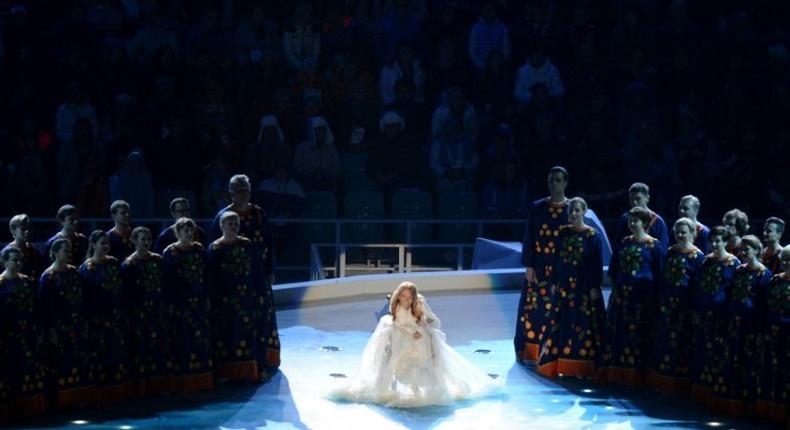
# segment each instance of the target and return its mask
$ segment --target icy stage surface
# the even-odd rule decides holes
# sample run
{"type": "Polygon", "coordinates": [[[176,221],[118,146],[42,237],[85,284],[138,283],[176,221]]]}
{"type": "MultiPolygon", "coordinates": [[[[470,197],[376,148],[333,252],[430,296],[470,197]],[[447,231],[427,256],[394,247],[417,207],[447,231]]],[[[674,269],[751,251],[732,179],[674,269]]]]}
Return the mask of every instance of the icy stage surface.
{"type": "Polygon", "coordinates": [[[374,314],[385,305],[385,296],[325,301],[277,311],[283,349],[281,371],[266,385],[225,383],[213,391],[186,396],[169,396],[128,401],[121,405],[104,409],[74,410],[10,423],[10,428],[129,429],[533,429],[750,429],[774,429],[767,422],[738,420],[713,416],[692,405],[686,398],[659,395],[647,390],[600,386],[574,379],[549,380],[538,376],[530,369],[514,362],[512,340],[518,296],[514,291],[468,291],[464,292],[426,292],[434,312],[440,317],[449,344],[488,373],[505,380],[503,393],[492,397],[461,402],[449,406],[412,409],[395,409],[367,404],[336,403],[326,398],[333,385],[355,371],[363,348],[376,323],[374,314]]]}

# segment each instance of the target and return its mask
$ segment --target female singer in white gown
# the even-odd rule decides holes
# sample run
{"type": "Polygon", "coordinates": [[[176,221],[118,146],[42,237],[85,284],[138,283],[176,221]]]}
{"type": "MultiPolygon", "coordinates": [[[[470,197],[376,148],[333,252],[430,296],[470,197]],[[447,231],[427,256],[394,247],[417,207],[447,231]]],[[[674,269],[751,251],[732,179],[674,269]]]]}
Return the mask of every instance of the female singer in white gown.
{"type": "Polygon", "coordinates": [[[371,402],[397,407],[413,407],[448,404],[452,401],[487,395],[501,385],[465,359],[446,343],[444,334],[440,329],[440,322],[412,282],[403,282],[392,295],[390,302],[390,314],[382,317],[364,350],[360,367],[356,375],[340,388],[332,392],[333,398],[359,402],[371,402]]]}

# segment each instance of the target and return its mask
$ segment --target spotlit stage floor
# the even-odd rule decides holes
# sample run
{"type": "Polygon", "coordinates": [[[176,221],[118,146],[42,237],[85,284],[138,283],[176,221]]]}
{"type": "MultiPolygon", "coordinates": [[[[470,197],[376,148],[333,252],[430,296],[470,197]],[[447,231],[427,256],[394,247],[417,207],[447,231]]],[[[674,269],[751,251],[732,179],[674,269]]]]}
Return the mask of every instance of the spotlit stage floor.
{"type": "Polygon", "coordinates": [[[694,406],[685,398],[659,395],[646,390],[598,386],[575,379],[548,380],[514,361],[512,337],[518,299],[518,292],[472,291],[474,292],[430,294],[428,298],[434,311],[440,318],[449,343],[483,370],[505,380],[504,392],[491,397],[461,402],[449,406],[412,409],[395,409],[366,404],[337,403],[326,398],[333,385],[342,379],[336,374],[353,375],[366,341],[376,324],[374,313],[385,305],[385,297],[337,300],[277,311],[283,349],[281,371],[269,383],[261,385],[227,383],[208,393],[132,400],[116,407],[67,411],[10,423],[10,428],[39,429],[437,429],[666,429],[770,429],[772,424],[761,421],[745,421],[713,416],[694,406]]]}

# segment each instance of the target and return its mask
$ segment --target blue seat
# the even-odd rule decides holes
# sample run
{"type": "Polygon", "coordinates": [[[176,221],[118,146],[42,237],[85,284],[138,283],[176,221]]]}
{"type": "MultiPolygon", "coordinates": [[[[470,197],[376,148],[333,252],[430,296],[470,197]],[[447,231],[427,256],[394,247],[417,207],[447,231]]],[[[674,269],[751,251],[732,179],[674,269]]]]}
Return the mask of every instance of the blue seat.
{"type": "Polygon", "coordinates": [[[377,190],[378,186],[367,174],[365,169],[368,155],[364,153],[347,153],[341,155],[341,173],[343,189],[347,191],[370,190],[377,190]]]}
{"type": "MultiPolygon", "coordinates": [[[[465,219],[477,219],[479,214],[477,193],[469,191],[447,191],[439,194],[438,201],[438,218],[451,220],[456,219],[460,220],[465,219]]],[[[474,243],[478,235],[477,225],[473,224],[449,223],[442,223],[439,227],[439,242],[450,243],[474,243]]]]}
{"type": "MultiPolygon", "coordinates": [[[[337,218],[337,205],[335,193],[327,191],[312,191],[306,193],[307,206],[301,217],[306,218],[331,219],[337,218]]],[[[308,242],[335,242],[335,227],[333,223],[310,223],[301,225],[301,237],[308,242]]]]}
{"type": "MultiPolygon", "coordinates": [[[[433,206],[432,197],[428,192],[417,190],[399,190],[393,192],[391,196],[391,217],[398,219],[416,220],[429,219],[433,216],[433,206]]],[[[432,242],[432,224],[411,224],[411,243],[427,243],[432,242]]],[[[394,235],[393,239],[397,242],[407,242],[406,225],[398,225],[394,230],[394,235]]]]}
{"type": "MultiPolygon", "coordinates": [[[[346,192],[344,198],[344,217],[348,219],[354,219],[358,220],[369,219],[385,219],[384,199],[383,195],[380,191],[364,190],[346,192]]],[[[341,236],[343,241],[359,243],[362,242],[384,242],[384,225],[377,223],[360,223],[358,224],[348,224],[343,226],[341,236]]]]}

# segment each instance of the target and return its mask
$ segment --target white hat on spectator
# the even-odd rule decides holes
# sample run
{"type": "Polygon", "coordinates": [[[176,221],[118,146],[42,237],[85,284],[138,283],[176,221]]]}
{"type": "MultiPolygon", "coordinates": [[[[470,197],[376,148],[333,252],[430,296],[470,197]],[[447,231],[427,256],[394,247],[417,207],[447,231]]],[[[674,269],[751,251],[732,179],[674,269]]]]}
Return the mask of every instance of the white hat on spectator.
{"type": "Polygon", "coordinates": [[[261,118],[259,128],[259,132],[257,138],[257,142],[260,143],[263,137],[263,130],[267,127],[276,127],[277,129],[278,139],[281,144],[285,141],[284,135],[280,127],[276,116],[272,115],[266,115],[261,118]]]}
{"type": "Polygon", "coordinates": [[[403,117],[395,111],[391,110],[384,113],[381,118],[379,122],[379,128],[383,131],[385,126],[389,124],[400,124],[400,128],[402,131],[405,127],[405,121],[403,117]]]}
{"type": "Polygon", "coordinates": [[[310,127],[308,131],[308,136],[311,143],[315,144],[315,129],[322,127],[326,128],[325,138],[323,143],[328,144],[332,144],[334,141],[334,136],[332,131],[327,122],[323,117],[319,116],[311,117],[310,123],[310,127]]]}

